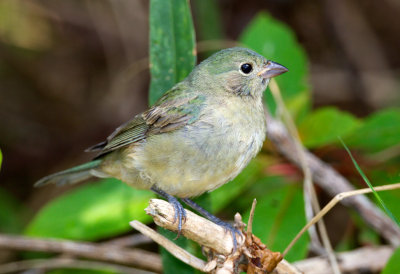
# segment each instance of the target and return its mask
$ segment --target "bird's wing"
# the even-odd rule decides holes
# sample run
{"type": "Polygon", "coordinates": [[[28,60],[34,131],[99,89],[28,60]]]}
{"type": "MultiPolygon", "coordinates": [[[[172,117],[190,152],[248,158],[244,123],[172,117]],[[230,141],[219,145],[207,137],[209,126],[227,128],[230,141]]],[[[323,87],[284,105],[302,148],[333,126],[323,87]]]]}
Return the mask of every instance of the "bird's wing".
{"type": "Polygon", "coordinates": [[[172,89],[166,93],[157,103],[157,104],[148,110],[142,113],[137,115],[131,120],[117,128],[105,141],[89,148],[85,151],[99,151],[97,158],[105,154],[125,146],[145,139],[149,136],[172,131],[194,122],[199,118],[205,97],[203,95],[192,93],[183,93],[178,89],[172,89]]]}

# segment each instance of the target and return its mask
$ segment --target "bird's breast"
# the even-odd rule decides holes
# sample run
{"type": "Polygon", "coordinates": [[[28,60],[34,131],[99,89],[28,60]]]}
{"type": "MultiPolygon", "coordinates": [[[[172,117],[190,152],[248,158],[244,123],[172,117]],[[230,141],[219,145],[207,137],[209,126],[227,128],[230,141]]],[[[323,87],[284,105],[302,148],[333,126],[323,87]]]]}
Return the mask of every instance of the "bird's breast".
{"type": "Polygon", "coordinates": [[[231,180],[238,174],[259,151],[266,136],[264,110],[261,102],[257,105],[248,105],[239,100],[230,101],[220,100],[215,100],[203,109],[199,120],[180,129],[172,132],[152,136],[142,145],[136,148],[131,154],[131,168],[136,168],[140,172],[142,180],[147,181],[149,185],[155,184],[160,188],[170,194],[179,197],[193,197],[214,189],[231,180]]]}

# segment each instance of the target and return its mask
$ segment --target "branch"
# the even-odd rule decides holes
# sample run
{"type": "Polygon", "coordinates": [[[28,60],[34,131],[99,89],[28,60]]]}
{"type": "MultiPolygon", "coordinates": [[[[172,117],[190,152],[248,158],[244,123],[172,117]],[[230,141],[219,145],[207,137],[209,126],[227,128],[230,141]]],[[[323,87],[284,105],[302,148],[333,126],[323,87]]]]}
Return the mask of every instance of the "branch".
{"type": "Polygon", "coordinates": [[[162,264],[159,255],[144,250],[131,248],[131,249],[102,244],[88,243],[65,240],[55,240],[35,238],[20,236],[16,236],[0,234],[0,249],[22,250],[48,252],[55,252],[64,253],[77,256],[81,256],[87,258],[124,264],[129,265],[134,265],[141,268],[158,272],[162,272],[162,264]]]}
{"type": "MultiPolygon", "coordinates": [[[[300,274],[295,268],[282,259],[281,253],[276,252],[272,252],[265,247],[257,237],[250,233],[243,233],[239,239],[237,249],[233,252],[233,242],[232,235],[224,230],[221,226],[217,225],[206,219],[197,215],[186,209],[186,220],[182,226],[182,235],[200,244],[207,255],[208,259],[208,263],[192,255],[158,233],[137,221],[130,222],[132,226],[164,247],[172,254],[179,259],[195,268],[205,272],[212,272],[217,274],[228,273],[237,273],[241,271],[246,271],[249,273],[259,273],[275,271],[274,273],[279,274],[285,273],[290,274],[300,274]]],[[[151,199],[146,212],[153,217],[156,224],[162,227],[173,231],[177,231],[177,224],[174,220],[175,212],[173,207],[168,202],[157,199],[151,199]]],[[[236,213],[235,220],[236,226],[241,228],[245,225],[241,222],[241,216],[236,213]]],[[[254,209],[255,203],[252,204],[254,209]]]]}
{"type": "MultiPolygon", "coordinates": [[[[233,249],[233,241],[231,233],[227,233],[223,227],[195,214],[187,209],[186,212],[186,220],[182,227],[182,235],[198,243],[202,246],[211,248],[219,254],[228,255],[232,253],[233,249]]],[[[149,205],[146,209],[146,213],[152,216],[157,225],[172,231],[177,231],[177,225],[174,221],[175,210],[167,201],[156,199],[150,199],[149,205]]],[[[242,245],[244,238],[240,237],[238,240],[238,245],[242,245]]]]}
{"type": "MultiPolygon", "coordinates": [[[[382,246],[380,247],[365,247],[350,251],[338,253],[337,255],[341,271],[347,273],[357,273],[367,270],[372,273],[377,273],[383,269],[393,252],[393,248],[389,246],[382,246]]],[[[293,265],[305,273],[310,274],[320,274],[318,273],[332,274],[329,264],[326,258],[316,257],[293,263],[293,265]]]]}
{"type": "Polygon", "coordinates": [[[66,268],[71,269],[94,270],[111,271],[113,272],[124,273],[149,274],[150,272],[135,268],[120,265],[94,261],[80,260],[68,258],[51,258],[49,259],[38,259],[19,261],[9,263],[0,265],[0,274],[21,272],[25,270],[40,269],[53,269],[66,268]]]}
{"type": "MultiPolygon", "coordinates": [[[[365,196],[355,196],[341,201],[341,203],[355,209],[371,227],[375,229],[379,233],[393,246],[400,246],[400,228],[365,196]]],[[[348,181],[330,166],[322,161],[309,151],[305,149],[305,158],[311,170],[313,181],[326,191],[329,195],[334,196],[339,193],[344,192],[351,191],[355,189],[348,181]]],[[[294,142],[283,123],[275,119],[267,113],[267,133],[268,137],[285,157],[297,166],[301,167],[301,160],[298,154],[293,152],[297,150],[294,142]]]]}

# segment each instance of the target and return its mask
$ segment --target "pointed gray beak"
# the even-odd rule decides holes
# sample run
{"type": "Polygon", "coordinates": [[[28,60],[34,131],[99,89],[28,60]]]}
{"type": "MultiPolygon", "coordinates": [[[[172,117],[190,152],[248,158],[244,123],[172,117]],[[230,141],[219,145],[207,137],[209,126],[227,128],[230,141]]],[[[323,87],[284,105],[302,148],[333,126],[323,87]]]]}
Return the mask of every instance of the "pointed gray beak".
{"type": "Polygon", "coordinates": [[[257,75],[260,76],[265,79],[268,78],[272,78],[284,73],[288,71],[288,69],[282,65],[279,64],[275,62],[269,61],[268,61],[266,65],[264,67],[257,75]]]}

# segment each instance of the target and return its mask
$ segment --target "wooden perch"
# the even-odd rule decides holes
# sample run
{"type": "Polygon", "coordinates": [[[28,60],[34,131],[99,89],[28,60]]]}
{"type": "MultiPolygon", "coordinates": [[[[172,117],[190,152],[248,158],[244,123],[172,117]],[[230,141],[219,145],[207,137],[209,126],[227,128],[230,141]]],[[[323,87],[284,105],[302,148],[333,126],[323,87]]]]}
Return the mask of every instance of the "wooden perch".
{"type": "MultiPolygon", "coordinates": [[[[233,253],[233,242],[232,235],[224,230],[221,226],[217,225],[206,219],[197,215],[186,209],[186,220],[182,226],[182,235],[198,243],[203,246],[203,251],[207,252],[208,263],[192,255],[158,233],[137,221],[130,222],[132,226],[164,247],[172,254],[182,261],[204,272],[209,272],[221,274],[226,273],[237,273],[241,271],[245,271],[249,273],[262,273],[266,271],[278,274],[300,274],[295,268],[283,260],[280,252],[273,252],[267,249],[256,236],[250,233],[243,233],[241,237],[238,237],[238,248],[233,253]]],[[[168,202],[157,199],[151,199],[145,212],[153,217],[156,224],[162,227],[173,231],[177,231],[177,223],[173,222],[175,213],[173,207],[168,202]]],[[[236,213],[235,220],[236,226],[241,229],[245,226],[241,221],[241,216],[236,213]]]]}
{"type": "MultiPolygon", "coordinates": [[[[231,233],[226,233],[224,228],[204,218],[197,215],[190,211],[186,210],[187,218],[182,227],[182,235],[196,242],[205,247],[211,248],[218,254],[228,255],[232,253],[233,249],[233,241],[231,233]]],[[[172,231],[177,231],[177,222],[174,223],[174,208],[167,202],[163,200],[151,199],[149,205],[146,209],[147,214],[153,217],[155,223],[160,226],[172,231]]],[[[238,246],[242,245],[244,241],[244,237],[238,237],[238,246]]]]}

